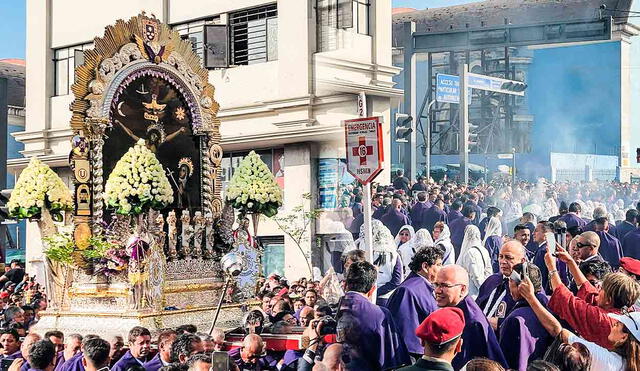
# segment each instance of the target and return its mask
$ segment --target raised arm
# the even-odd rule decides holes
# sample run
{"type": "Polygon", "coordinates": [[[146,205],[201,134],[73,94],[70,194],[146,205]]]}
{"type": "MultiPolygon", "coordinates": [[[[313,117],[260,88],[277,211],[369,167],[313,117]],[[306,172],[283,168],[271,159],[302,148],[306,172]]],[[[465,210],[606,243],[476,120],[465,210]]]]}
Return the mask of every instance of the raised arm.
{"type": "Polygon", "coordinates": [[[583,273],[580,271],[579,266],[575,260],[571,256],[567,251],[558,244],[556,248],[556,255],[558,259],[566,264],[578,287],[581,287],[587,280],[583,273]]]}
{"type": "Polygon", "coordinates": [[[554,337],[561,335],[563,342],[567,342],[570,332],[562,327],[559,321],[543,306],[535,295],[532,284],[528,277],[525,277],[525,280],[519,284],[518,290],[521,296],[525,298],[536,315],[537,318],[550,335],[554,337]]]}
{"type": "Polygon", "coordinates": [[[180,134],[186,132],[186,128],[182,127],[181,128],[177,130],[173,133],[167,136],[165,140],[165,142],[168,142],[172,140],[180,134]]]}
{"type": "Polygon", "coordinates": [[[129,135],[136,143],[140,138],[137,136],[128,128],[118,120],[115,120],[125,132],[128,136],[129,135]]]}

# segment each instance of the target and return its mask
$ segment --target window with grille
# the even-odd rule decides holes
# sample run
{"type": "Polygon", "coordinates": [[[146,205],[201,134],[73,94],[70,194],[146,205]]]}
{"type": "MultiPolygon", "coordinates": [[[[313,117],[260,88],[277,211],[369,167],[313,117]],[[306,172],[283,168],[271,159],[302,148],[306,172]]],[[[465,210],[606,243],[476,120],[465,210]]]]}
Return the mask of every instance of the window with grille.
{"type": "Polygon", "coordinates": [[[316,16],[318,39],[318,51],[324,51],[335,50],[337,47],[337,29],[347,30],[365,35],[369,35],[369,16],[370,0],[316,0],[316,16]]]}
{"type": "Polygon", "coordinates": [[[246,65],[271,61],[277,59],[277,32],[278,28],[277,11],[277,6],[275,3],[264,6],[244,10],[236,12],[230,14],[229,18],[231,54],[231,65],[246,65]]]}
{"type": "Polygon", "coordinates": [[[76,67],[84,63],[84,55],[82,51],[93,48],[93,43],[86,43],[54,50],[54,70],[55,80],[54,94],[55,96],[68,95],[70,92],[70,88],[74,82],[75,78],[74,72],[76,67]]]}

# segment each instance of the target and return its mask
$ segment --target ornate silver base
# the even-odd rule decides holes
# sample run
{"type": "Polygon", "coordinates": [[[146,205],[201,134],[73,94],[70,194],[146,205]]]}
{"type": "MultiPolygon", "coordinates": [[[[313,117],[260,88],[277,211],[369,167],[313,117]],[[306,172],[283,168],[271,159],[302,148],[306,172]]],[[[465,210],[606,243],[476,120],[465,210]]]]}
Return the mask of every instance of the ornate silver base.
{"type": "MultiPolygon", "coordinates": [[[[55,330],[62,331],[65,335],[76,333],[83,335],[90,334],[95,334],[107,339],[119,334],[126,339],[130,329],[135,326],[142,326],[148,328],[153,335],[167,328],[173,328],[186,324],[193,324],[202,332],[207,332],[215,314],[216,307],[201,308],[167,311],[156,313],[131,313],[125,314],[121,313],[53,312],[41,312],[41,319],[31,330],[43,335],[46,331],[55,330]]],[[[221,313],[216,327],[228,330],[240,326],[243,314],[242,310],[243,304],[222,305],[221,313]]]]}

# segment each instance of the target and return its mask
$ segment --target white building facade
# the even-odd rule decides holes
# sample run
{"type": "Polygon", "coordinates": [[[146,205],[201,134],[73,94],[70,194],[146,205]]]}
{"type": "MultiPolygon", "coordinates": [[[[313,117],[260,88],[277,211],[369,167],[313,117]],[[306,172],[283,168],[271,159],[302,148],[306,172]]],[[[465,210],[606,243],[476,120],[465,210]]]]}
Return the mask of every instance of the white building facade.
{"type": "MultiPolygon", "coordinates": [[[[340,122],[357,117],[357,96],[363,91],[367,97],[368,116],[382,116],[385,146],[389,145],[390,112],[403,93],[394,87],[392,77],[400,71],[391,64],[391,0],[131,0],[113,0],[108,2],[63,0],[27,0],[26,97],[28,104],[24,131],[13,134],[25,147],[22,153],[26,157],[37,156],[54,168],[71,184],[67,161],[72,133],[69,125],[74,65],[82,64],[82,50],[91,49],[93,37],[102,36],[106,26],[144,11],[153,14],[191,40],[195,52],[209,58],[204,63],[209,69],[209,79],[216,89],[215,97],[220,106],[222,145],[225,152],[223,164],[223,181],[228,181],[239,162],[250,150],[256,150],[273,171],[284,192],[283,214],[306,202],[306,207],[315,208],[318,191],[318,162],[327,159],[344,158],[344,132],[340,122]],[[310,202],[302,197],[307,192],[313,196],[310,202]]],[[[292,279],[309,274],[302,253],[271,221],[262,219],[258,233],[265,246],[265,273],[276,270],[292,279]]],[[[27,263],[36,270],[41,262],[42,250],[36,225],[27,226],[27,263]]],[[[310,255],[315,245],[316,225],[310,225],[304,253],[310,255]]],[[[17,175],[27,162],[27,158],[9,161],[9,168],[17,175]]],[[[389,183],[389,172],[385,170],[377,180],[389,183]]]]}

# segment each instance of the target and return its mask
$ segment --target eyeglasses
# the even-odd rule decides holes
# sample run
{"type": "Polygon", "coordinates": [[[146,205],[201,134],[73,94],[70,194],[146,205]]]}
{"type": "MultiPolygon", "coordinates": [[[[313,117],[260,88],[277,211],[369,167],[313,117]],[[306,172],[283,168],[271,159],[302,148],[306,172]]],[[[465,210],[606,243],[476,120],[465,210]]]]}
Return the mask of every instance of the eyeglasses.
{"type": "Polygon", "coordinates": [[[459,283],[457,284],[439,283],[433,283],[434,288],[439,289],[437,288],[448,289],[458,286],[460,286],[464,285],[459,283]]]}

